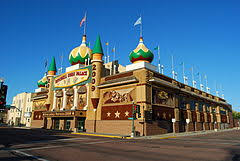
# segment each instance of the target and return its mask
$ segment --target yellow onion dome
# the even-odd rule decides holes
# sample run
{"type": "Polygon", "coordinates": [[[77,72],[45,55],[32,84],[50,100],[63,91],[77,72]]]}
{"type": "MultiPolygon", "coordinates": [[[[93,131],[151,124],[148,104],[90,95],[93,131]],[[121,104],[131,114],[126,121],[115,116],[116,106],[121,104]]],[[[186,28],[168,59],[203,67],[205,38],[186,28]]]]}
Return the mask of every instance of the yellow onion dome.
{"type": "Polygon", "coordinates": [[[153,53],[145,46],[143,42],[143,38],[141,37],[140,36],[140,40],[138,45],[137,48],[132,51],[129,56],[130,61],[133,63],[144,61],[145,62],[151,63],[154,57],[153,53]]]}
{"type": "Polygon", "coordinates": [[[86,35],[83,35],[82,42],[80,46],[73,49],[70,53],[69,58],[69,62],[72,64],[70,65],[80,64],[78,63],[82,64],[86,64],[84,63],[88,60],[87,59],[91,57],[91,50],[88,46],[87,48],[86,41],[86,35]]]}
{"type": "Polygon", "coordinates": [[[45,76],[40,80],[39,80],[37,84],[39,88],[42,88],[46,87],[46,86],[48,82],[48,80],[46,76],[45,76]]]}

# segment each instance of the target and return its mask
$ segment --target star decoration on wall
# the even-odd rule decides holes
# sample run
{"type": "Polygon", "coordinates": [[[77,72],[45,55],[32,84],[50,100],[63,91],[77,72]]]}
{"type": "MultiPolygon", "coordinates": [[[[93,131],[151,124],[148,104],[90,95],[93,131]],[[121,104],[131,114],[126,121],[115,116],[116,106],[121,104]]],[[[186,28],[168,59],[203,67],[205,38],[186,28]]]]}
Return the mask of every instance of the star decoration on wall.
{"type": "Polygon", "coordinates": [[[125,113],[125,116],[129,116],[129,112],[127,110],[125,113]]]}
{"type": "Polygon", "coordinates": [[[120,113],[117,111],[115,114],[115,118],[120,118],[120,113]]]}
{"type": "Polygon", "coordinates": [[[111,113],[109,111],[107,114],[107,117],[110,117],[111,113]]]}

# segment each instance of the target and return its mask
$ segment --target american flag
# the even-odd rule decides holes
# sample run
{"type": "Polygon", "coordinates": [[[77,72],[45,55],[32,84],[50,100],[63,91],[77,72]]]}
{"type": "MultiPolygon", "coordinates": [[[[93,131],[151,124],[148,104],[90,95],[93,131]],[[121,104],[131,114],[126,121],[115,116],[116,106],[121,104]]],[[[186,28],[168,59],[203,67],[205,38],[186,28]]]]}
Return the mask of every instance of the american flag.
{"type": "Polygon", "coordinates": [[[86,13],[85,15],[81,21],[80,24],[80,28],[82,25],[86,20],[86,13]]]}

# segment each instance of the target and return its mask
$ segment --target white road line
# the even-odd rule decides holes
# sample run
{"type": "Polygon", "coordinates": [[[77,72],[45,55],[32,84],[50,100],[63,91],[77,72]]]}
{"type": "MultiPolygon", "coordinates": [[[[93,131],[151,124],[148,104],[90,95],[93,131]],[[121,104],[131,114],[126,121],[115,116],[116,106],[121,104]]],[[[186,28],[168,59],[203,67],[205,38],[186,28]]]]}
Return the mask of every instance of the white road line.
{"type": "Polygon", "coordinates": [[[41,161],[50,161],[45,159],[29,154],[28,154],[24,152],[17,150],[12,150],[13,152],[27,156],[38,160],[41,161]]]}

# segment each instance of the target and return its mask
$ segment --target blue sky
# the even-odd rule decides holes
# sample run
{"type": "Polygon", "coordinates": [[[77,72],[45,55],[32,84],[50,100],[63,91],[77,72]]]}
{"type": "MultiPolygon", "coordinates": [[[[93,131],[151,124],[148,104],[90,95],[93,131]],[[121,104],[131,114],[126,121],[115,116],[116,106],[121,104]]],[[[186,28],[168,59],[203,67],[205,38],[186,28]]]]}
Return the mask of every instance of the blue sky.
{"type": "MultiPolygon", "coordinates": [[[[97,35],[100,34],[102,43],[109,41],[109,48],[116,46],[116,56],[123,65],[131,64],[128,58],[129,53],[134,49],[138,43],[139,37],[139,27],[133,27],[134,22],[142,15],[143,27],[143,33],[145,45],[154,52],[155,58],[153,64],[157,64],[157,52],[153,50],[159,43],[161,50],[161,61],[165,67],[164,73],[169,76],[171,72],[171,54],[174,58],[175,69],[179,74],[179,80],[182,81],[182,71],[181,62],[185,63],[186,75],[191,79],[191,73],[190,68],[194,65],[194,72],[198,82],[197,73],[199,72],[202,76],[206,74],[208,78],[208,83],[212,93],[214,93],[216,84],[219,90],[221,85],[224,90],[225,97],[229,103],[233,104],[233,109],[240,111],[239,93],[240,89],[239,83],[240,75],[239,69],[240,51],[240,20],[239,1],[229,0],[160,0],[137,1],[133,0],[129,1],[125,0],[118,1],[110,0],[93,1],[69,0],[0,0],[0,52],[1,56],[0,71],[0,76],[5,78],[5,82],[9,87],[7,99],[9,105],[12,101],[12,97],[18,93],[25,92],[33,92],[37,87],[36,83],[44,75],[44,62],[46,58],[50,61],[52,55],[56,57],[57,66],[60,67],[60,54],[64,56],[63,67],[69,67],[68,56],[71,50],[80,44],[83,32],[83,28],[79,28],[79,23],[83,17],[86,10],[87,12],[87,38],[92,47],[97,35]]],[[[107,46],[103,45],[105,52],[107,46]]]]}

